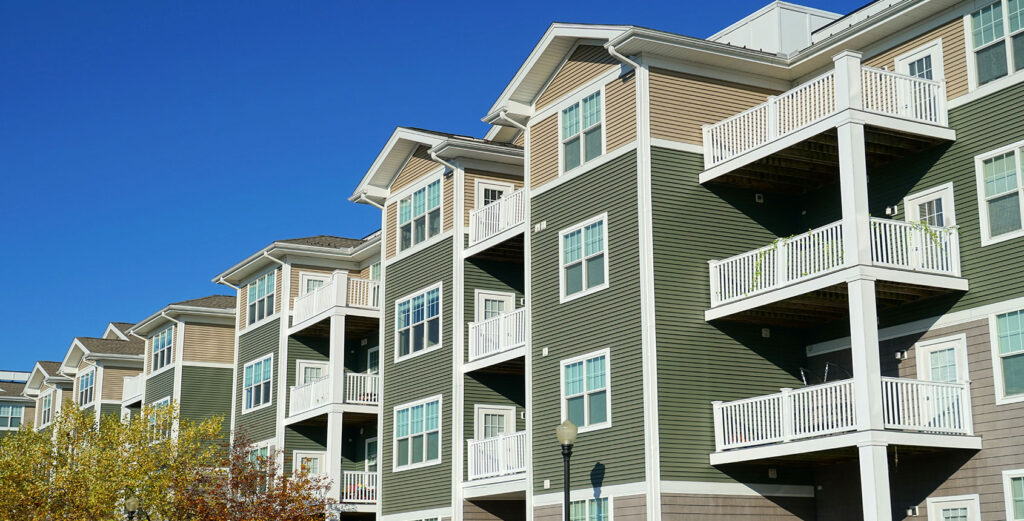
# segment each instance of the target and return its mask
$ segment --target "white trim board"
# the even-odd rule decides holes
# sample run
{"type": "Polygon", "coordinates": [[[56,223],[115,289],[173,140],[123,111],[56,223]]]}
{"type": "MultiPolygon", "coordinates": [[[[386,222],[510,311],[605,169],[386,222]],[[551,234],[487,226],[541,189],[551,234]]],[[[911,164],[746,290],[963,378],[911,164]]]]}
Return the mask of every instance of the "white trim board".
{"type": "MultiPolygon", "coordinates": [[[[638,495],[645,495],[647,491],[647,484],[645,480],[640,482],[603,486],[598,489],[592,488],[579,489],[570,491],[570,501],[577,501],[599,497],[614,497],[638,495]],[[599,494],[595,492],[599,490],[599,494]]],[[[533,496],[533,503],[535,507],[558,505],[562,505],[563,494],[562,490],[557,492],[533,496]]]]}
{"type": "Polygon", "coordinates": [[[452,507],[443,507],[439,508],[429,509],[381,516],[381,521],[415,521],[430,518],[438,518],[451,517],[453,512],[452,507]]]}

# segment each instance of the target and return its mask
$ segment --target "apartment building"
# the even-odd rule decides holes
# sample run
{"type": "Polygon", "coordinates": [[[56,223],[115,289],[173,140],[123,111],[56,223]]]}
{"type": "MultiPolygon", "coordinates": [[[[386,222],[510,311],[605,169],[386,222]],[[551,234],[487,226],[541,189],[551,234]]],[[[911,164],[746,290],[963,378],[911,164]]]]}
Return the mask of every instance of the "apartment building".
{"type": "Polygon", "coordinates": [[[141,357],[141,371],[124,375],[118,398],[121,415],[128,418],[141,412],[143,407],[151,407],[175,403],[178,407],[179,417],[198,422],[217,416],[223,419],[223,433],[226,440],[229,435],[234,369],[236,297],[227,295],[212,295],[204,297],[171,303],[129,328],[129,334],[143,344],[144,351],[141,357]]]}
{"type": "Polygon", "coordinates": [[[97,423],[103,415],[119,416],[121,412],[122,393],[125,379],[139,374],[142,370],[144,343],[129,333],[133,324],[120,322],[110,322],[101,337],[75,337],[68,349],[57,371],[61,375],[71,380],[71,400],[82,410],[95,416],[97,423]]]}
{"type": "Polygon", "coordinates": [[[483,119],[493,127],[483,139],[403,127],[394,132],[350,199],[382,208],[383,278],[379,516],[384,520],[459,519],[561,519],[565,508],[577,520],[720,518],[815,519],[1024,519],[1024,459],[1018,440],[1024,397],[1024,280],[1016,268],[1024,248],[1024,85],[1024,4],[1018,1],[976,2],[908,0],[874,2],[845,16],[777,1],[705,40],[631,26],[552,24],[483,119]],[[570,505],[562,505],[562,458],[553,429],[566,418],[580,427],[572,461],[570,505]]]}
{"type": "Polygon", "coordinates": [[[35,401],[23,395],[22,392],[29,376],[27,372],[4,370],[0,370],[0,439],[12,432],[17,430],[23,425],[31,422],[34,415],[34,409],[35,401]]]}
{"type": "Polygon", "coordinates": [[[377,431],[380,403],[378,338],[380,297],[379,234],[360,239],[320,236],[275,241],[217,276],[214,281],[237,289],[232,417],[231,430],[236,440],[243,434],[260,454],[281,453],[280,463],[287,474],[299,468],[326,475],[334,485],[329,493],[340,499],[348,517],[366,517],[376,510],[378,483],[377,458],[377,431]]]}
{"type": "Polygon", "coordinates": [[[22,395],[34,401],[32,420],[24,422],[39,430],[46,429],[51,425],[66,402],[72,401],[73,393],[73,379],[58,373],[62,363],[57,361],[37,361],[22,390],[22,395]]]}

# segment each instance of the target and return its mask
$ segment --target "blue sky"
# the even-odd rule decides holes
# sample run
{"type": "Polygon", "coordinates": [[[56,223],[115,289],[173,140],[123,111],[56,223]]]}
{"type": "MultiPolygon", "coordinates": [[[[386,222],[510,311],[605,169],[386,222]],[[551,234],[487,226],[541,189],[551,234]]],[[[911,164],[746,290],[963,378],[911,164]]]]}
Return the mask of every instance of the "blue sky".
{"type": "MultiPolygon", "coordinates": [[[[515,11],[498,3],[305,1],[301,2],[61,2],[0,0],[0,224],[3,236],[3,297],[0,302],[0,369],[29,369],[36,359],[61,359],[74,336],[99,336],[108,321],[138,321],[171,302],[227,291],[209,282],[213,276],[275,239],[324,234],[361,237],[379,228],[379,214],[371,208],[346,201],[396,124],[482,136],[487,127],[479,121],[552,21],[640,25],[700,37],[707,36],[762,6],[765,0],[720,2],[520,1],[515,11]]],[[[819,0],[808,5],[839,12],[855,10],[864,0],[819,0]]]]}

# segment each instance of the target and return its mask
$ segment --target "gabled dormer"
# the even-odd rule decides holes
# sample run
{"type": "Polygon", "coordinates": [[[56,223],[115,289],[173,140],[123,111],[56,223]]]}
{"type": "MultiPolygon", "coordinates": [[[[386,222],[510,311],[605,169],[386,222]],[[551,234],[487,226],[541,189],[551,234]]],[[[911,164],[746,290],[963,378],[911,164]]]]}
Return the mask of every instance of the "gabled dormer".
{"type": "Polygon", "coordinates": [[[73,392],[73,380],[59,373],[62,363],[55,361],[38,361],[33,368],[23,389],[22,395],[35,401],[32,423],[37,430],[41,430],[50,426],[66,400],[71,400],[73,392]]]}
{"type": "Polygon", "coordinates": [[[141,340],[128,334],[131,325],[127,323],[110,323],[101,337],[78,337],[74,338],[63,359],[58,370],[61,375],[72,379],[72,400],[82,409],[93,413],[98,420],[102,414],[120,414],[122,397],[125,379],[139,374],[142,369],[144,344],[141,340]]]}

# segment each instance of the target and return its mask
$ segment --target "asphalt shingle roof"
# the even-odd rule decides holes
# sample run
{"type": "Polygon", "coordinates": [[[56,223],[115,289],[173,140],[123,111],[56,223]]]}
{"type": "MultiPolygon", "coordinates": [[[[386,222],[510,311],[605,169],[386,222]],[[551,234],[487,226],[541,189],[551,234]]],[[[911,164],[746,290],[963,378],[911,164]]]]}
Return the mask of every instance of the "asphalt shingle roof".
{"type": "Polygon", "coordinates": [[[61,366],[61,362],[51,361],[39,361],[38,363],[48,376],[57,376],[59,370],[61,366]]]}
{"type": "Polygon", "coordinates": [[[318,235],[316,236],[279,240],[275,242],[297,244],[320,247],[335,248],[351,248],[359,245],[366,241],[360,239],[356,239],[325,235],[318,235]]]}
{"type": "Polygon", "coordinates": [[[92,353],[109,354],[140,355],[144,353],[144,342],[134,336],[129,340],[109,339],[86,337],[75,337],[81,344],[92,353]]]}
{"type": "Polygon", "coordinates": [[[125,322],[111,322],[111,324],[121,332],[126,335],[127,335],[131,327],[136,324],[125,322]]]}
{"type": "Polygon", "coordinates": [[[211,295],[209,296],[172,303],[171,306],[180,306],[199,307],[217,309],[234,309],[236,305],[236,297],[229,295],[211,295]]]}

